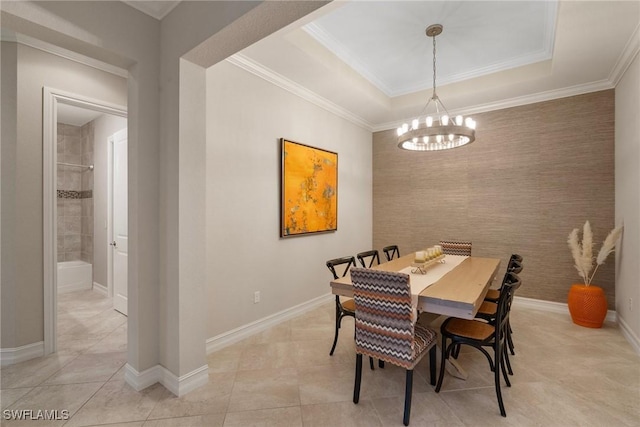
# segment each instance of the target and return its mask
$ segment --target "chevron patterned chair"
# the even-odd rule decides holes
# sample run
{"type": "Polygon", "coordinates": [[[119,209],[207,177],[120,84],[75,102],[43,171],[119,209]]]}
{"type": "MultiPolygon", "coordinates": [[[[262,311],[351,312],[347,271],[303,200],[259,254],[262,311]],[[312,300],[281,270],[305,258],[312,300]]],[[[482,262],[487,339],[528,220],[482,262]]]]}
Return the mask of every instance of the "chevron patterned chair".
{"type": "Polygon", "coordinates": [[[439,244],[442,248],[442,252],[447,255],[452,255],[471,256],[472,242],[468,241],[440,240],[439,244]]]}
{"type": "Polygon", "coordinates": [[[412,392],[413,370],[428,350],[430,362],[430,383],[435,386],[437,332],[418,323],[414,324],[409,275],[401,273],[358,268],[351,268],[351,277],[354,290],[356,337],[356,367],[353,402],[357,404],[359,400],[362,368],[362,356],[367,355],[406,369],[405,399],[403,424],[409,426],[412,392]]]}

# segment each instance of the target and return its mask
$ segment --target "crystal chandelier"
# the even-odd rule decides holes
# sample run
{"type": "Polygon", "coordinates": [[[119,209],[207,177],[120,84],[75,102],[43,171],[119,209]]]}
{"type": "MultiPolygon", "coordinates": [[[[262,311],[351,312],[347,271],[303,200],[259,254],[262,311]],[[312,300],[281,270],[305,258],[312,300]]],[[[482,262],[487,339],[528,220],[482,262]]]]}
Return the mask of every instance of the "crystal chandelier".
{"type": "Polygon", "coordinates": [[[451,117],[444,105],[436,93],[436,36],[442,33],[443,25],[435,24],[426,28],[426,35],[433,38],[433,90],[432,95],[425,106],[420,117],[414,119],[411,124],[405,123],[397,129],[398,141],[398,147],[406,150],[417,151],[432,151],[450,149],[462,146],[471,143],[475,140],[475,122],[471,117],[464,118],[460,115],[451,117]],[[435,108],[435,113],[426,113],[432,103],[435,108]]]}

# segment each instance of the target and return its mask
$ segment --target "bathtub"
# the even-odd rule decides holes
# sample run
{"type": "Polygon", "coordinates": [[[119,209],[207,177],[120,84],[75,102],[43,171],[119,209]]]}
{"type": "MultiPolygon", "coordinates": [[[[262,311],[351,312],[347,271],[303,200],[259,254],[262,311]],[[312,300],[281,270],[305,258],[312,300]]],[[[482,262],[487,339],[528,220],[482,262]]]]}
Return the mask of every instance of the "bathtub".
{"type": "Polygon", "coordinates": [[[83,290],[92,289],[92,264],[79,260],[75,261],[57,262],[57,292],[61,293],[79,290],[83,290]]]}

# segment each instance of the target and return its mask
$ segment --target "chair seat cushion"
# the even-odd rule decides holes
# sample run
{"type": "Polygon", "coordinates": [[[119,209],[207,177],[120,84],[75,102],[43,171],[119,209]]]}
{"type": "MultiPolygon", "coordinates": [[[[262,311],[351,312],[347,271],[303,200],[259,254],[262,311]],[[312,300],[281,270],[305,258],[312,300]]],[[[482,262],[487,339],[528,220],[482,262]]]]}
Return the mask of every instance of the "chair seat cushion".
{"type": "Polygon", "coordinates": [[[341,304],[344,310],[347,311],[354,312],[355,314],[355,303],[353,299],[349,299],[341,301],[341,304]]]}
{"type": "Polygon", "coordinates": [[[497,304],[493,302],[488,301],[484,301],[481,305],[478,311],[478,314],[493,316],[497,313],[497,304]]]}
{"type": "Polygon", "coordinates": [[[497,302],[499,298],[500,294],[499,290],[497,289],[489,289],[485,297],[485,301],[486,300],[494,302],[497,302]]]}
{"type": "Polygon", "coordinates": [[[414,360],[419,358],[420,355],[425,351],[431,348],[434,343],[437,339],[437,332],[430,328],[424,326],[418,323],[416,323],[414,327],[414,360]]]}
{"type": "Polygon", "coordinates": [[[451,336],[454,335],[460,337],[484,341],[492,337],[495,329],[494,326],[484,322],[475,320],[470,320],[455,318],[449,318],[442,324],[441,331],[443,334],[451,336]]]}

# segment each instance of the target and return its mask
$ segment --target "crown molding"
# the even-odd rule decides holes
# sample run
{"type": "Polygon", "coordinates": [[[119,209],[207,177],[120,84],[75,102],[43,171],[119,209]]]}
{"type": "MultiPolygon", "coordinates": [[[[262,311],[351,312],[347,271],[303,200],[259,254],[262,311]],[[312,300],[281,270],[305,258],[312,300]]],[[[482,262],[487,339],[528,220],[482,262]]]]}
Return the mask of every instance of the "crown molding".
{"type": "Polygon", "coordinates": [[[295,82],[267,68],[244,55],[237,53],[226,59],[230,63],[287,91],[323,109],[356,125],[369,131],[372,131],[373,125],[364,119],[342,107],[324,98],[295,82]]]}
{"type": "MultiPolygon", "coordinates": [[[[450,111],[451,115],[454,116],[459,114],[465,116],[531,104],[569,97],[610,89],[615,87],[611,81],[607,80],[601,80],[601,81],[578,85],[570,87],[542,92],[479,105],[450,111]]],[[[397,128],[407,121],[407,119],[402,119],[391,122],[387,122],[373,127],[373,132],[384,131],[397,128]]]]}
{"type": "Polygon", "coordinates": [[[630,38],[609,76],[609,80],[613,83],[614,87],[617,86],[620,80],[626,71],[640,51],[640,24],[639,24],[630,38]]]}
{"type": "Polygon", "coordinates": [[[83,55],[63,48],[47,42],[21,34],[3,32],[0,36],[0,40],[4,42],[14,42],[40,50],[50,54],[58,56],[93,68],[119,76],[119,77],[128,78],[128,70],[83,55]]]}

